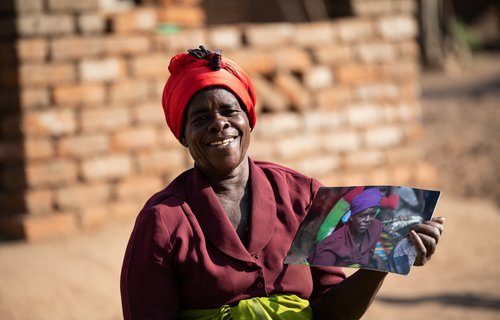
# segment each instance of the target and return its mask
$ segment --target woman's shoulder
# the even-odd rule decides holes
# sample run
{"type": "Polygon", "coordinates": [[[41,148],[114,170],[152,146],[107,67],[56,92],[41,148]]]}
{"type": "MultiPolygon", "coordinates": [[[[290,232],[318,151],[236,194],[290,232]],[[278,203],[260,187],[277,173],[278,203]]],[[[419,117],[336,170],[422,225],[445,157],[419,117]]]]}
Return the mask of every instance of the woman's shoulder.
{"type": "Polygon", "coordinates": [[[253,161],[257,166],[267,174],[276,175],[280,175],[288,178],[297,180],[310,182],[314,179],[303,174],[291,168],[278,164],[270,162],[262,161],[253,161]]]}
{"type": "Polygon", "coordinates": [[[149,208],[164,204],[171,206],[176,204],[180,206],[180,204],[184,201],[185,195],[186,183],[192,174],[193,170],[192,168],[187,170],[178,176],[173,180],[164,188],[151,196],[146,202],[144,206],[145,208],[149,208]]]}

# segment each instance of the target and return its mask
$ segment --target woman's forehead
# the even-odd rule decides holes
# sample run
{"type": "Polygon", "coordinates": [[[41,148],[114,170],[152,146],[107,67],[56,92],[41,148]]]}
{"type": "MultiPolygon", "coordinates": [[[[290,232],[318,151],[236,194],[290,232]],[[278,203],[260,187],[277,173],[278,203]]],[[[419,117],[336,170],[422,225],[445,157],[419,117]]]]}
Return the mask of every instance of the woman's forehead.
{"type": "Polygon", "coordinates": [[[196,93],[192,98],[188,104],[188,113],[194,112],[199,109],[209,108],[212,104],[225,105],[239,105],[238,99],[232,92],[225,88],[221,87],[211,87],[200,90],[196,93]]]}

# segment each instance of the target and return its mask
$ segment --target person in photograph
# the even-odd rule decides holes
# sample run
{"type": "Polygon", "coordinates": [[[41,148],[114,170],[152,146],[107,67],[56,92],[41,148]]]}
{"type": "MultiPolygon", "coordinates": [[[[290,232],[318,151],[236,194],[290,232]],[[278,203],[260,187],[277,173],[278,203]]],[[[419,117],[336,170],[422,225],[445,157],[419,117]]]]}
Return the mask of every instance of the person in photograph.
{"type": "Polygon", "coordinates": [[[375,247],[380,236],[382,228],[381,222],[375,218],[380,209],[380,203],[382,199],[382,194],[378,188],[370,188],[365,190],[352,199],[350,208],[351,213],[348,221],[324,240],[316,245],[314,252],[308,260],[311,265],[356,267],[369,266],[371,257],[374,257],[375,247]]]}
{"type": "MultiPolygon", "coordinates": [[[[188,150],[194,161],[194,167],[182,173],[168,185],[150,198],[139,213],[127,246],[121,272],[121,296],[124,319],[304,319],[359,319],[368,308],[386,277],[386,273],[369,270],[359,270],[347,278],[340,267],[319,267],[285,264],[283,262],[321,184],[316,180],[277,164],[253,160],[247,154],[252,132],[256,125],[256,95],[250,78],[236,63],[201,46],[173,57],[169,66],[170,75],[163,92],[162,103],[167,123],[176,139],[188,150]]],[[[411,239],[416,246],[419,257],[418,264],[423,266],[433,254],[444,227],[444,219],[435,219],[414,227],[417,232],[411,239]]],[[[377,206],[380,196],[380,191],[378,196],[366,194],[358,200],[358,207],[351,208],[358,214],[377,206]]],[[[373,222],[374,211],[366,211],[356,219],[358,233],[377,233],[367,222],[373,222]]],[[[357,248],[365,248],[368,244],[363,240],[357,248]]],[[[279,143],[270,133],[267,138],[279,143]]]]}

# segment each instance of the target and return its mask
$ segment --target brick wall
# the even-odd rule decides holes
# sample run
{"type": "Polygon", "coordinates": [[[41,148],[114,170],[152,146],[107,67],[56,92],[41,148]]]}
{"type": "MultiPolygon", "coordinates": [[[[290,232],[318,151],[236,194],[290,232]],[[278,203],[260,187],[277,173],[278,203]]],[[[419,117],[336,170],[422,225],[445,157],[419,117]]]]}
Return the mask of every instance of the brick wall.
{"type": "MultiPolygon", "coordinates": [[[[158,21],[165,21],[164,9],[144,7],[111,14],[99,11],[98,1],[42,0],[4,1],[0,13],[4,16],[0,47],[2,114],[0,121],[0,218],[1,234],[35,240],[95,227],[117,218],[135,216],[147,198],[192,164],[189,154],[171,135],[165,123],[160,101],[163,85],[168,76],[167,66],[171,55],[201,44],[222,49],[224,55],[238,62],[253,77],[258,96],[258,121],[252,137],[250,153],[253,158],[272,161],[287,165],[332,185],[375,184],[408,184],[427,185],[433,181],[433,169],[422,159],[419,148],[421,131],[419,103],[417,25],[410,11],[367,15],[325,22],[298,24],[258,24],[230,25],[201,28],[203,16],[195,23],[185,22],[190,28],[163,34],[158,31],[158,21]]],[[[199,1],[163,1],[172,5],[195,8],[199,1]]]]}

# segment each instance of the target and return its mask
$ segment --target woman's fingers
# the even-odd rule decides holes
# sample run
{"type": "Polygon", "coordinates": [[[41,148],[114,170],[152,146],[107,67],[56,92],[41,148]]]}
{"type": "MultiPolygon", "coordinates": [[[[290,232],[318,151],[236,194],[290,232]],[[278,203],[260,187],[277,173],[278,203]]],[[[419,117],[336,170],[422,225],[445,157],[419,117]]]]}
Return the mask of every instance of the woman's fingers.
{"type": "Polygon", "coordinates": [[[415,247],[417,255],[414,265],[421,266],[426,264],[431,258],[435,251],[441,235],[444,231],[444,225],[445,219],[441,217],[436,217],[429,221],[417,225],[410,231],[409,236],[415,247]]]}

